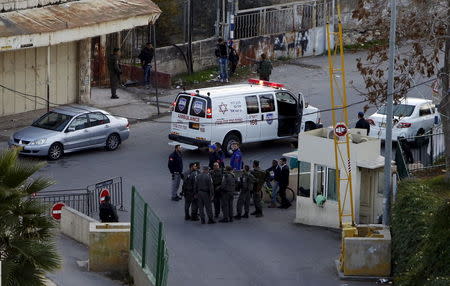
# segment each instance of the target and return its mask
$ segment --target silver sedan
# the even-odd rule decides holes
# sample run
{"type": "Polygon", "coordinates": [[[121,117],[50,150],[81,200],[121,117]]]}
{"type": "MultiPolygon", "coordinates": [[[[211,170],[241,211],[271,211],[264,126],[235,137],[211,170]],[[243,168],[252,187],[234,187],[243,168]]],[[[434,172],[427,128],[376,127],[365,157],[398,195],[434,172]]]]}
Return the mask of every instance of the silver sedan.
{"type": "Polygon", "coordinates": [[[30,126],[20,130],[11,136],[8,143],[9,147],[15,147],[20,149],[20,154],[35,156],[47,156],[51,160],[58,160],[63,154],[90,148],[103,147],[110,151],[117,149],[121,143],[129,137],[129,121],[125,118],[114,116],[105,111],[91,107],[85,106],[72,105],[55,108],[38,119],[30,126]]]}

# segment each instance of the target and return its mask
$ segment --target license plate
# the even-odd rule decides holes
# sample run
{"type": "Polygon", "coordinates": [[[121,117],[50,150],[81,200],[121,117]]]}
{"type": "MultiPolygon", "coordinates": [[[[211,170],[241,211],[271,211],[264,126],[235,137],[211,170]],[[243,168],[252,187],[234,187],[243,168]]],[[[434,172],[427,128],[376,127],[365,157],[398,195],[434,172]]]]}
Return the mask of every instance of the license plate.
{"type": "Polygon", "coordinates": [[[189,128],[197,130],[199,130],[200,126],[199,123],[194,123],[190,122],[189,124],[189,128]]]}

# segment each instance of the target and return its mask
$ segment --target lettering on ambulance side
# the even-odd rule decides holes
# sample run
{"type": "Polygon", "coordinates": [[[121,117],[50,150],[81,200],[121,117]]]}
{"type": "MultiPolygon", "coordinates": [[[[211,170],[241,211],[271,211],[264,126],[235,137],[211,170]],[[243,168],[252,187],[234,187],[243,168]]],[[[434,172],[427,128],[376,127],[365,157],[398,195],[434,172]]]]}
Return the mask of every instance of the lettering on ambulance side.
{"type": "Polygon", "coordinates": [[[178,118],[179,118],[192,121],[199,122],[199,117],[196,117],[183,114],[178,114],[178,118]]]}
{"type": "Polygon", "coordinates": [[[241,101],[231,101],[230,103],[231,107],[230,105],[229,110],[231,113],[241,113],[243,112],[242,105],[241,101]]]}
{"type": "Polygon", "coordinates": [[[251,114],[249,115],[248,116],[248,120],[250,125],[258,125],[259,115],[257,114],[251,114]]]}

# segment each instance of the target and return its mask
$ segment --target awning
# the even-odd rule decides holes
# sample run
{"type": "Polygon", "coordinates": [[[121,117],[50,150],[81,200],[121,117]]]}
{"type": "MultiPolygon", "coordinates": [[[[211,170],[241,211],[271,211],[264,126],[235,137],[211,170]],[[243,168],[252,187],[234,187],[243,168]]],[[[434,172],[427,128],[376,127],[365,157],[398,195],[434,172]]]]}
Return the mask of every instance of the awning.
{"type": "Polygon", "coordinates": [[[385,161],[385,157],[380,155],[375,159],[377,160],[370,160],[364,161],[366,160],[361,160],[357,161],[357,166],[360,167],[367,169],[376,169],[384,167],[385,161]]]}
{"type": "Polygon", "coordinates": [[[53,5],[43,7],[0,13],[0,50],[11,50],[25,48],[53,45],[61,43],[75,41],[91,37],[99,36],[153,23],[157,20],[162,11],[159,8],[156,4],[149,0],[83,0],[53,5]]]}

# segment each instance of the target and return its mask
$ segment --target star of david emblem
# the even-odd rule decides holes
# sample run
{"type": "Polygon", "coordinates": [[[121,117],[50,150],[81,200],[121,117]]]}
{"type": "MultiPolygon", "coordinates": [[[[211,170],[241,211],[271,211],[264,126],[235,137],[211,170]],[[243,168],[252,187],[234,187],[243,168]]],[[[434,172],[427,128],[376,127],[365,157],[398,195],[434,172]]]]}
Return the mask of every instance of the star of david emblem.
{"type": "Polygon", "coordinates": [[[223,113],[224,114],[228,111],[227,106],[227,104],[221,103],[219,106],[219,111],[223,113]]]}

